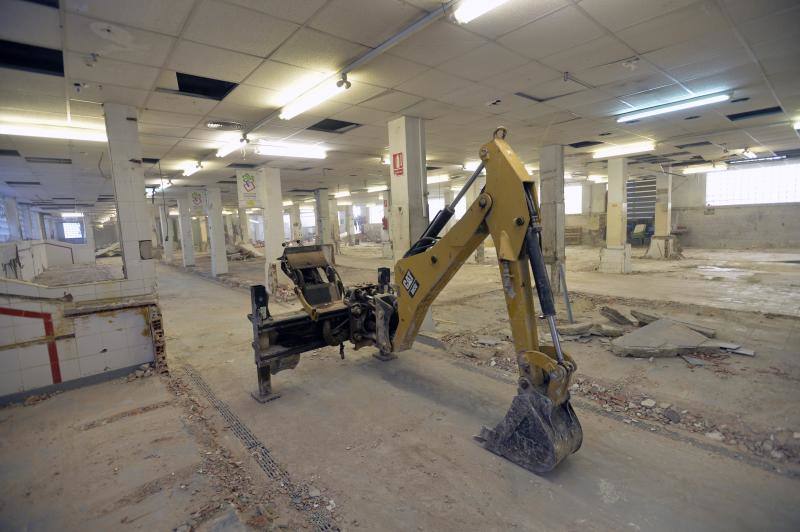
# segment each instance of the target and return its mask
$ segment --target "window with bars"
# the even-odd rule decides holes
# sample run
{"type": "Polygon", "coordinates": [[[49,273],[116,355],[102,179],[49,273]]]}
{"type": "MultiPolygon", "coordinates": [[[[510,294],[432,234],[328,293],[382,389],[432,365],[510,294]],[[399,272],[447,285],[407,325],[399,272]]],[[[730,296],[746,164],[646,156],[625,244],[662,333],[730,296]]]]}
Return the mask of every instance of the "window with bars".
{"type": "Polygon", "coordinates": [[[82,239],[83,235],[82,224],[79,222],[62,222],[62,226],[65,239],[82,239]]]}
{"type": "Polygon", "coordinates": [[[635,221],[644,223],[653,221],[655,216],[656,190],[656,177],[628,180],[626,184],[627,218],[630,221],[635,221]]]}
{"type": "Polygon", "coordinates": [[[707,173],[706,178],[706,204],[712,206],[785,203],[800,202],[800,165],[780,165],[707,173]]]}

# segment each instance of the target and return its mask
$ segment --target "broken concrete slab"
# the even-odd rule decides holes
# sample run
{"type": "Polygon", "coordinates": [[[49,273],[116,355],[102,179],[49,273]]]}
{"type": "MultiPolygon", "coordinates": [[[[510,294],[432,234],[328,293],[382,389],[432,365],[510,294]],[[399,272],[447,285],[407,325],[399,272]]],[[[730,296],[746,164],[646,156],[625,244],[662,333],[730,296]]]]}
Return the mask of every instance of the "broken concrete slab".
{"type": "MultiPolygon", "coordinates": [[[[679,323],[709,338],[714,338],[717,332],[713,329],[689,322],[672,318],[665,318],[678,323],[679,323]]],[[[640,325],[647,325],[660,319],[665,319],[664,317],[638,310],[632,309],[630,312],[640,325]]]]}
{"type": "Polygon", "coordinates": [[[754,357],[755,355],[755,351],[750,349],[739,347],[739,348],[732,350],[729,351],[730,353],[747,356],[754,357]]]}
{"type": "Polygon", "coordinates": [[[683,360],[692,367],[701,367],[705,365],[705,361],[704,360],[686,355],[679,355],[683,360]]]}
{"type": "Polygon", "coordinates": [[[622,325],[634,325],[634,323],[620,312],[613,308],[607,306],[603,306],[600,310],[600,314],[604,316],[613,322],[622,325]]]}
{"type": "Polygon", "coordinates": [[[619,337],[624,334],[624,330],[622,328],[612,325],[595,323],[591,328],[589,332],[593,335],[597,336],[612,337],[619,337]]]}
{"type": "Polygon", "coordinates": [[[585,333],[588,333],[594,324],[591,322],[579,322],[581,323],[559,325],[558,328],[560,334],[564,336],[578,336],[585,333]]]}
{"type": "Polygon", "coordinates": [[[638,322],[641,326],[648,325],[648,324],[658,320],[660,317],[656,315],[646,313],[642,311],[631,309],[630,313],[638,322]]]}
{"type": "Polygon", "coordinates": [[[713,342],[709,342],[708,338],[685,325],[668,319],[663,318],[616,339],[611,342],[612,352],[620,356],[645,357],[666,357],[694,353],[712,353],[719,352],[720,348],[713,342]]]}

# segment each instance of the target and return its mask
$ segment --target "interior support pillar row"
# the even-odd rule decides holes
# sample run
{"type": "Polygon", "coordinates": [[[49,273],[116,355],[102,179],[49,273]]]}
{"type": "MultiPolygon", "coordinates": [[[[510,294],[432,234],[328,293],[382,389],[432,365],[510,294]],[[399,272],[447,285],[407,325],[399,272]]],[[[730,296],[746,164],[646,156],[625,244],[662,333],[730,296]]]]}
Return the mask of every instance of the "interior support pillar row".
{"type": "Polygon", "coordinates": [[[250,244],[249,219],[247,213],[247,209],[243,207],[238,207],[238,220],[240,236],[242,242],[250,244]]]}
{"type": "Polygon", "coordinates": [[[345,225],[347,236],[347,243],[350,247],[354,244],[354,240],[353,236],[354,234],[353,219],[353,208],[352,204],[345,206],[345,225]]]}
{"type": "Polygon", "coordinates": [[[330,231],[335,253],[340,254],[340,230],[338,204],[335,198],[329,200],[330,231]]]}
{"type": "Polygon", "coordinates": [[[565,217],[564,194],[564,158],[563,145],[551,145],[540,148],[541,203],[542,247],[545,262],[549,271],[551,288],[554,294],[561,293],[561,277],[562,265],[565,269],[565,217]]]}
{"type": "Polygon", "coordinates": [[[181,241],[182,259],[184,267],[195,266],[194,251],[194,240],[192,228],[191,211],[191,197],[177,199],[179,216],[179,228],[181,241]]]}
{"type": "Polygon", "coordinates": [[[86,214],[83,219],[84,229],[84,235],[86,244],[91,254],[94,263],[95,261],[95,250],[96,252],[95,244],[94,221],[94,217],[90,215],[86,214]]]}
{"type": "Polygon", "coordinates": [[[152,249],[153,245],[152,232],[154,218],[148,209],[144,179],[144,173],[138,127],[137,109],[133,106],[111,103],[103,104],[111,167],[111,174],[114,190],[117,213],[117,221],[124,272],[127,279],[143,279],[145,291],[154,291],[156,283],[155,263],[152,259],[152,249]]]}
{"type": "Polygon", "coordinates": [[[171,225],[169,217],[169,208],[163,203],[158,204],[163,253],[162,260],[169,265],[173,260],[173,250],[174,232],[171,228],[171,225]]]}
{"type": "Polygon", "coordinates": [[[228,267],[222,211],[222,204],[221,191],[219,187],[208,187],[206,190],[206,197],[205,206],[208,223],[208,229],[210,240],[211,270],[212,275],[216,277],[228,273],[228,267]]]}
{"type": "Polygon", "coordinates": [[[389,169],[391,186],[389,220],[390,242],[394,260],[399,260],[410,248],[413,243],[422,236],[429,222],[427,199],[427,184],[426,155],[424,121],[420,118],[404,116],[388,122],[389,145],[391,162],[389,169]]]}
{"type": "Polygon", "coordinates": [[[608,164],[608,180],[606,234],[606,246],[601,251],[599,271],[610,273],[631,273],[631,248],[627,241],[627,193],[626,189],[628,172],[627,159],[621,157],[609,159],[608,164]]]}
{"type": "Polygon", "coordinates": [[[656,196],[654,230],[654,234],[650,241],[646,257],[657,259],[666,259],[673,258],[678,252],[675,238],[671,234],[671,199],[672,177],[671,173],[663,173],[656,176],[656,196]]]}
{"type": "Polygon", "coordinates": [[[316,244],[332,244],[331,221],[331,217],[330,206],[328,198],[328,188],[321,188],[314,191],[315,197],[316,233],[316,244]]]}
{"type": "Polygon", "coordinates": [[[290,218],[291,234],[291,239],[295,241],[303,239],[302,224],[300,214],[300,205],[295,203],[288,208],[290,218]]]}
{"type": "Polygon", "coordinates": [[[278,258],[283,254],[284,237],[283,216],[283,205],[280,169],[268,167],[261,167],[256,170],[256,185],[257,201],[263,210],[265,270],[265,285],[269,294],[276,294],[277,284],[290,284],[289,280],[280,269],[278,258]]]}
{"type": "Polygon", "coordinates": [[[22,231],[19,216],[19,212],[16,198],[6,197],[4,200],[5,212],[10,234],[10,241],[23,240],[22,231]]]}

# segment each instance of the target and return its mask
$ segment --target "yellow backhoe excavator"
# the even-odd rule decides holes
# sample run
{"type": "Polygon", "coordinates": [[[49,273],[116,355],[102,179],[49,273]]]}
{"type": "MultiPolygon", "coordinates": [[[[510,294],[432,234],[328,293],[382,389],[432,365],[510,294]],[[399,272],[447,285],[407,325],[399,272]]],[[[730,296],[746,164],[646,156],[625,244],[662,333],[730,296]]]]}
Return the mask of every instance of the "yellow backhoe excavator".
{"type": "Polygon", "coordinates": [[[569,384],[577,365],[561,347],[555,321],[556,312],[540,245],[540,211],[534,183],[505,139],[507,130],[501,127],[495,131],[492,140],[480,148],[481,163],[449,206],[438,213],[420,238],[395,265],[395,284],[391,284],[389,268],[379,268],[377,283],[346,288],[321,246],[286,246],[280,260],[282,269],[293,282],[303,310],[290,315],[274,318],[269,314],[267,290],[260,285],[251,288],[252,313],[248,316],[253,325],[255,358],[258,372],[258,392],[252,395],[261,402],[277,397],[271,387],[271,375],[296,366],[303,352],[337,344],[343,357],[345,341],[357,348],[376,346],[378,359],[389,360],[397,353],[411,348],[430,305],[479,244],[490,234],[495,244],[519,371],[518,391],[505,418],[493,429],[484,427],[476,439],[488,450],[538,474],[551,470],[582,445],[582,429],[570,403],[569,384]],[[487,184],[460,220],[442,237],[438,237],[455,212],[455,206],[485,167],[487,184]],[[534,288],[554,345],[539,345],[534,300],[534,288]]]}

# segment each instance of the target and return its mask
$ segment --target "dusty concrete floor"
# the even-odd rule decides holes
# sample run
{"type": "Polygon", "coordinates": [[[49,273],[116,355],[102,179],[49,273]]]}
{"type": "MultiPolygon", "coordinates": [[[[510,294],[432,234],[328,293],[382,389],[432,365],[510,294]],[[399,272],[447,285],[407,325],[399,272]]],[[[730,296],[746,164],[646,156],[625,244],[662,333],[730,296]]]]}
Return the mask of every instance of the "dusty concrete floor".
{"type": "Polygon", "coordinates": [[[119,279],[124,279],[121,257],[106,257],[96,259],[96,264],[81,264],[51,267],[47,269],[35,278],[33,282],[48,286],[63,286],[73,284],[80,284],[119,279]]]}
{"type": "MultiPolygon", "coordinates": [[[[306,354],[297,369],[273,377],[282,398],[262,406],[248,396],[255,385],[247,291],[228,287],[165,266],[158,269],[170,364],[185,396],[173,397],[169,406],[82,431],[75,427],[162,400],[177,385],[157,379],[100,385],[60,395],[34,406],[0,411],[2,502],[3,528],[34,527],[46,512],[63,516],[66,529],[80,529],[80,523],[117,523],[120,528],[170,528],[193,519],[203,529],[225,512],[230,482],[214,482],[217,476],[193,474],[194,500],[181,499],[186,490],[158,481],[172,466],[173,451],[159,449],[159,434],[127,444],[125,423],[155,415],[156,432],[180,431],[184,448],[175,463],[201,463],[217,445],[229,454],[226,464],[240,462],[250,480],[247,502],[232,497],[244,521],[255,517],[257,504],[268,505],[268,519],[311,527],[320,511],[346,530],[676,530],[800,529],[800,416],[794,407],[800,399],[800,334],[797,297],[800,275],[797,252],[687,252],[684,262],[635,261],[636,275],[612,276],[591,271],[596,249],[569,248],[569,281],[578,318],[597,320],[599,305],[641,309],[716,327],[719,337],[756,349],[757,357],[705,357],[705,366],[691,369],[679,358],[648,360],[618,358],[609,351],[606,337],[565,344],[580,365],[573,401],[584,428],[584,447],[548,476],[536,476],[481,449],[470,439],[481,427],[501,420],[515,390],[502,296],[495,264],[465,266],[433,306],[442,350],[419,344],[390,363],[376,362],[370,349],[348,352],[343,362],[334,348],[306,354]],[[185,377],[184,368],[192,368],[292,476],[292,494],[263,472],[223,418],[185,377]],[[54,464],[64,464],[90,502],[78,504],[60,479],[50,481],[54,464]],[[156,473],[147,469],[146,448],[164,458],[156,473]],[[679,423],[667,423],[662,414],[667,402],[682,416],[679,423]],[[82,470],[77,464],[108,455],[115,459],[82,470]],[[156,495],[130,496],[155,481],[160,488],[156,495]],[[644,397],[659,403],[653,410],[638,406],[644,397]],[[137,471],[125,483],[114,469],[137,471]],[[194,434],[193,421],[209,427],[194,434]],[[198,508],[214,508],[196,517],[198,508]],[[81,441],[92,433],[92,446],[81,441]]],[[[337,258],[345,283],[372,281],[376,267],[389,264],[376,256],[378,250],[362,245],[337,258]]],[[[231,277],[261,283],[263,262],[231,263],[231,277]]],[[[275,315],[295,308],[292,302],[271,304],[275,315]]]]}

